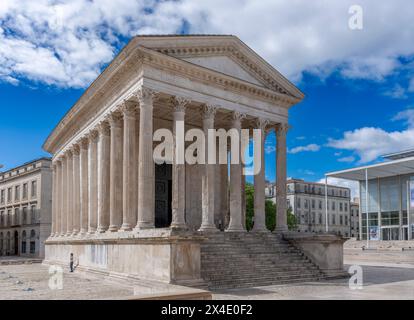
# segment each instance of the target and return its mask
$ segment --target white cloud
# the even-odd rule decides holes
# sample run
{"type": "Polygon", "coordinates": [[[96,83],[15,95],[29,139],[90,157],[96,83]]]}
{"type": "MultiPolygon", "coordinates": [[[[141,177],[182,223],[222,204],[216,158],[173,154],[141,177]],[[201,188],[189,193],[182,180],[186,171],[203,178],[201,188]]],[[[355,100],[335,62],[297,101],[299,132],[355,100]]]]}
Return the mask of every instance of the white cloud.
{"type": "Polygon", "coordinates": [[[384,95],[387,96],[397,99],[405,99],[408,97],[407,94],[407,90],[399,84],[396,84],[395,86],[390,89],[383,92],[384,95]]]}
{"type": "MultiPolygon", "coordinates": [[[[328,184],[330,185],[339,186],[343,187],[350,188],[351,192],[351,199],[352,201],[355,197],[359,197],[359,183],[356,181],[347,180],[333,177],[328,177],[328,184]]],[[[322,178],[317,182],[325,184],[325,178],[322,178]]]]}
{"type": "Polygon", "coordinates": [[[409,27],[414,19],[413,5],[403,0],[390,1],[361,0],[357,3],[364,9],[364,30],[353,31],[348,28],[349,8],[353,1],[297,0],[288,1],[282,0],[231,0],[167,1],[145,0],[70,0],[51,1],[47,0],[2,0],[0,4],[0,78],[4,81],[28,79],[66,87],[85,87],[98,75],[104,65],[112,59],[120,45],[119,39],[145,33],[180,33],[185,19],[187,32],[195,33],[235,34],[292,80],[300,80],[303,71],[309,71],[323,77],[337,71],[344,77],[380,81],[392,74],[402,66],[398,57],[408,57],[414,53],[414,28],[409,27]],[[23,51],[24,55],[14,56],[19,51],[23,51]]]}
{"type": "Polygon", "coordinates": [[[294,154],[301,152],[305,152],[307,151],[311,152],[315,152],[320,150],[320,146],[316,144],[309,144],[305,146],[301,146],[295,147],[289,150],[289,153],[294,154]]]}
{"type": "Polygon", "coordinates": [[[380,156],[385,154],[399,151],[409,149],[414,147],[414,109],[407,109],[397,114],[393,119],[396,120],[403,120],[407,126],[407,129],[400,131],[393,131],[389,132],[379,128],[369,127],[365,127],[350,131],[345,132],[341,139],[329,139],[328,144],[327,145],[334,148],[354,151],[360,158],[359,163],[366,163],[375,160],[380,156]]]}
{"type": "Polygon", "coordinates": [[[339,162],[353,162],[355,161],[355,157],[353,156],[349,156],[347,157],[343,157],[338,159],[339,162]]]}

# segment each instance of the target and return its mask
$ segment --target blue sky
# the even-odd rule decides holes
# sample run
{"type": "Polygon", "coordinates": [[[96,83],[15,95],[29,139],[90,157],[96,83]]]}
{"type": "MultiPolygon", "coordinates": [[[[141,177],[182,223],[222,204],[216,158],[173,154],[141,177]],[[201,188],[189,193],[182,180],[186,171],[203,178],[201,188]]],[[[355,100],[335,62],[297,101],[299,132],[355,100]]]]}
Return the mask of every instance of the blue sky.
{"type": "MultiPolygon", "coordinates": [[[[311,1],[297,0],[289,4],[282,0],[244,1],[197,0],[197,5],[189,0],[173,1],[111,1],[107,0],[93,1],[80,0],[72,1],[16,1],[4,0],[0,5],[0,125],[0,162],[7,169],[32,159],[47,155],[41,148],[45,139],[61,118],[76,101],[88,85],[111,60],[129,38],[137,34],[203,33],[235,34],[298,86],[307,95],[303,102],[293,107],[290,112],[291,129],[288,135],[288,176],[319,182],[325,172],[379,161],[381,154],[414,147],[414,26],[414,5],[404,1],[382,2],[371,0],[358,1],[363,11],[363,30],[351,30],[347,24],[351,15],[348,10],[354,1],[341,0],[330,3],[320,0],[311,1]]],[[[274,180],[274,154],[269,147],[266,159],[266,175],[269,180],[274,180]]],[[[275,135],[270,135],[268,141],[271,146],[275,135]]]]}

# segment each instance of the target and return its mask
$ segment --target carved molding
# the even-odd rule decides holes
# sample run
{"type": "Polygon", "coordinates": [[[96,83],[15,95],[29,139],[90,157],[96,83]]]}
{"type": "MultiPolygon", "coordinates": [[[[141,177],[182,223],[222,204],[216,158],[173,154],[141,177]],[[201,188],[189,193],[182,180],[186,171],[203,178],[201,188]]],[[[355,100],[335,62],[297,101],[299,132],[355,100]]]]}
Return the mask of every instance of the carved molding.
{"type": "Polygon", "coordinates": [[[140,107],[147,106],[152,106],[155,99],[158,93],[155,90],[144,87],[142,87],[136,91],[135,94],[139,102],[140,107]]]}
{"type": "Polygon", "coordinates": [[[202,119],[214,119],[218,109],[218,107],[210,104],[205,104],[203,105],[202,114],[202,119]]]}
{"type": "Polygon", "coordinates": [[[187,105],[191,103],[191,99],[183,97],[177,96],[175,96],[170,99],[173,106],[174,112],[185,112],[187,105]]]}

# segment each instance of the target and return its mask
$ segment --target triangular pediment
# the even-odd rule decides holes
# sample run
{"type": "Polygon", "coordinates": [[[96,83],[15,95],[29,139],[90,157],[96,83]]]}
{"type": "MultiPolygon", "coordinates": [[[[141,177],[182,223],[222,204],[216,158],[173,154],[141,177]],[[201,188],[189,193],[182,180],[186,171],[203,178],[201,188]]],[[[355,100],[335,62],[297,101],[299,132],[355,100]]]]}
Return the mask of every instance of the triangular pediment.
{"type": "Polygon", "coordinates": [[[133,39],[138,45],[181,60],[230,76],[279,93],[285,95],[301,100],[304,94],[275,69],[235,36],[199,35],[194,36],[138,36],[133,39]]]}
{"type": "Polygon", "coordinates": [[[181,58],[186,61],[212,70],[217,71],[230,76],[261,86],[266,87],[266,84],[262,81],[259,80],[240,66],[240,65],[227,56],[217,56],[197,57],[193,57],[181,58]]]}

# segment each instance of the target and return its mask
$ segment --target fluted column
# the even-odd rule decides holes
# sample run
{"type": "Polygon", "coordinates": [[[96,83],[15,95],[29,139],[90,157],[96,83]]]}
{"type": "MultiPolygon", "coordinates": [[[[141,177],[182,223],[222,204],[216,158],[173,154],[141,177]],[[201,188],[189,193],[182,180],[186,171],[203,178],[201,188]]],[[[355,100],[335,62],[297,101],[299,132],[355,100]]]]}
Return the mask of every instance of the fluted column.
{"type": "Polygon", "coordinates": [[[66,227],[66,236],[70,236],[72,234],[73,218],[73,155],[72,150],[68,150],[66,154],[67,160],[67,207],[66,216],[67,220],[66,227]]]}
{"type": "Polygon", "coordinates": [[[276,151],[276,173],[277,177],[276,186],[276,205],[277,215],[276,232],[283,232],[288,230],[287,221],[287,210],[286,187],[286,152],[287,154],[286,145],[286,136],[288,129],[288,124],[278,124],[275,129],[276,133],[277,148],[276,151]]]}
{"type": "Polygon", "coordinates": [[[155,228],[155,178],[153,154],[153,102],[156,93],[152,90],[147,88],[142,88],[136,93],[139,100],[140,114],[139,141],[138,166],[138,220],[136,228],[137,230],[142,229],[155,228]]]}
{"type": "Polygon", "coordinates": [[[126,231],[131,231],[136,224],[137,218],[137,207],[138,203],[136,197],[137,191],[136,184],[138,166],[137,162],[136,139],[136,103],[129,101],[124,101],[121,109],[123,113],[124,130],[123,139],[123,190],[122,194],[123,204],[123,214],[121,230],[126,231]]]}
{"type": "Polygon", "coordinates": [[[214,223],[214,213],[215,207],[214,198],[215,176],[214,168],[215,164],[208,164],[208,129],[214,129],[214,124],[215,116],[217,109],[216,107],[209,105],[205,105],[203,112],[203,128],[206,139],[205,144],[205,155],[206,163],[204,166],[204,170],[202,178],[202,222],[199,231],[218,231],[218,230],[214,223]]]}
{"type": "Polygon", "coordinates": [[[110,130],[108,122],[104,121],[98,125],[99,138],[98,143],[98,227],[97,232],[102,233],[109,229],[109,224],[110,195],[110,130]]]}
{"type": "Polygon", "coordinates": [[[232,128],[238,132],[239,156],[239,161],[236,163],[231,163],[230,166],[230,220],[228,228],[226,231],[233,232],[240,232],[245,231],[243,224],[242,218],[243,214],[242,209],[242,171],[243,167],[241,163],[241,155],[240,151],[241,141],[241,120],[246,116],[238,112],[234,112],[233,117],[232,128]]]}
{"type": "Polygon", "coordinates": [[[62,192],[61,197],[62,202],[61,207],[61,217],[60,232],[60,236],[64,236],[66,234],[67,228],[67,204],[68,200],[67,185],[67,160],[65,156],[62,156],[62,171],[61,188],[62,192]]]}
{"type": "Polygon", "coordinates": [[[176,97],[173,101],[174,108],[173,117],[173,132],[174,138],[173,159],[174,159],[172,167],[172,217],[171,228],[178,229],[186,229],[185,210],[185,187],[186,183],[185,166],[185,159],[178,158],[184,154],[185,141],[178,141],[176,137],[184,137],[185,131],[185,107],[191,101],[181,97],[176,97]]]}
{"type": "Polygon", "coordinates": [[[60,234],[61,227],[62,205],[62,182],[61,184],[62,178],[62,163],[60,159],[59,158],[56,162],[56,166],[57,170],[56,175],[56,198],[53,199],[54,200],[56,199],[56,205],[55,226],[55,231],[54,236],[59,236],[60,234]]]}
{"type": "Polygon", "coordinates": [[[80,196],[80,148],[78,144],[73,147],[73,200],[72,231],[72,235],[77,235],[80,230],[80,196]]]}
{"type": "Polygon", "coordinates": [[[80,140],[80,233],[84,234],[88,232],[89,208],[89,187],[88,162],[88,154],[89,140],[86,136],[80,140]]]}
{"type": "Polygon", "coordinates": [[[265,119],[257,119],[256,126],[261,132],[260,153],[254,155],[254,164],[256,176],[255,174],[254,179],[254,222],[253,231],[260,232],[264,232],[268,231],[266,227],[265,218],[265,157],[264,150],[266,134],[266,126],[268,125],[269,121],[265,119]]]}
{"type": "MultiPolygon", "coordinates": [[[[55,236],[56,230],[56,217],[57,209],[56,211],[57,201],[56,193],[57,185],[56,187],[57,179],[57,167],[56,162],[53,162],[52,169],[52,212],[51,231],[51,237],[55,236]]],[[[20,224],[22,223],[22,219],[20,219],[20,224]]]]}
{"type": "Polygon", "coordinates": [[[113,112],[108,119],[110,125],[111,135],[110,160],[110,222],[109,231],[114,232],[118,231],[122,224],[123,190],[123,143],[122,120],[122,114],[119,112],[113,112]]]}
{"type": "Polygon", "coordinates": [[[88,233],[95,233],[97,229],[97,222],[98,200],[98,163],[97,159],[98,147],[98,132],[94,129],[89,135],[88,163],[88,192],[89,196],[88,219],[88,233]]]}

